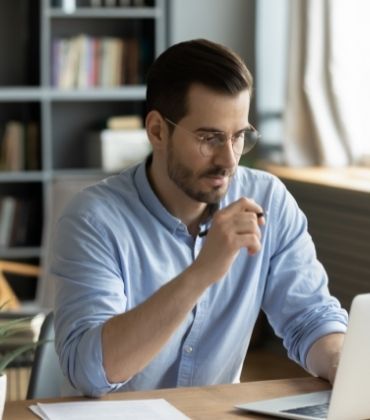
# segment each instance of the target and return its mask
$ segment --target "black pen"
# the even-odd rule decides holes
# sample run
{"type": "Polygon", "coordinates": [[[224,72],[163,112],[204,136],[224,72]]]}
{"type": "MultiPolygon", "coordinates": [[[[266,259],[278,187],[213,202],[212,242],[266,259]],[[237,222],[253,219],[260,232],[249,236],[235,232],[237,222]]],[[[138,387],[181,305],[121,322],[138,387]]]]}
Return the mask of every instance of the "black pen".
{"type": "MultiPolygon", "coordinates": [[[[198,236],[201,237],[203,237],[207,235],[209,230],[210,229],[206,229],[203,231],[199,232],[198,236]]],[[[256,213],[257,218],[266,217],[266,214],[263,212],[260,212],[256,213]]]]}

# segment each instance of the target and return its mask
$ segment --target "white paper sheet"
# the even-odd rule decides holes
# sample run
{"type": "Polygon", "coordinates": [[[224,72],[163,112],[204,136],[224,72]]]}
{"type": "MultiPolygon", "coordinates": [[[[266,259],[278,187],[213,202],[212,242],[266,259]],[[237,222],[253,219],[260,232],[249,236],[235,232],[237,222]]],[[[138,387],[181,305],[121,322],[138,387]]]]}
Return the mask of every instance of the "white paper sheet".
{"type": "Polygon", "coordinates": [[[43,420],[111,420],[117,419],[132,420],[191,420],[164,399],[147,399],[145,400],[107,401],[88,401],[60,403],[40,403],[28,407],[43,420]]]}

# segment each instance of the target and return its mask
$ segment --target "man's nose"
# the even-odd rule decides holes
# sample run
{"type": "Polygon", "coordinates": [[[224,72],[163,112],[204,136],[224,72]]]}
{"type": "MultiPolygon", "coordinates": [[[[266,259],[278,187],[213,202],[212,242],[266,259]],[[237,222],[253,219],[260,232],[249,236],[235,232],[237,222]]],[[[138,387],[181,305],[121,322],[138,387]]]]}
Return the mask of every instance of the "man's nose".
{"type": "Polygon", "coordinates": [[[215,155],[214,162],[215,160],[215,164],[219,165],[225,168],[232,168],[236,166],[238,162],[239,158],[235,153],[233,149],[233,143],[231,138],[229,137],[225,143],[221,146],[217,148],[215,155]]]}

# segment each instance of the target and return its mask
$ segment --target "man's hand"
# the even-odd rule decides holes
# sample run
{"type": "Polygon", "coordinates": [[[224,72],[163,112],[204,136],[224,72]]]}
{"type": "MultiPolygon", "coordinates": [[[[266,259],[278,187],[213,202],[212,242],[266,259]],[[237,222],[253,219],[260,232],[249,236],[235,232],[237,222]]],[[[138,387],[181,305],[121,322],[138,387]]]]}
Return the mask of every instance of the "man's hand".
{"type": "Polygon", "coordinates": [[[227,207],[215,213],[213,217],[212,225],[208,233],[206,241],[195,263],[195,264],[207,267],[208,274],[212,274],[215,282],[225,275],[241,248],[246,248],[251,256],[255,254],[261,249],[261,235],[260,226],[265,224],[265,217],[257,217],[257,213],[263,213],[263,209],[256,203],[252,200],[244,197],[238,200],[227,207]]]}

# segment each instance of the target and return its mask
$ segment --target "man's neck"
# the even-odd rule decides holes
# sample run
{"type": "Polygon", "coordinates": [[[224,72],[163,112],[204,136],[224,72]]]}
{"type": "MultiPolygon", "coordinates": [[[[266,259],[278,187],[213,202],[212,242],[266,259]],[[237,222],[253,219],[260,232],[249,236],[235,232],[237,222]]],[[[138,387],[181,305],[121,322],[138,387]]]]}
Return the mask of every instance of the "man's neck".
{"type": "Polygon", "coordinates": [[[189,231],[193,236],[198,234],[199,229],[198,225],[208,217],[208,207],[206,203],[197,202],[189,197],[168,178],[161,176],[159,171],[153,170],[153,160],[147,168],[148,179],[154,191],[161,202],[172,215],[178,218],[187,226],[189,231]]]}

